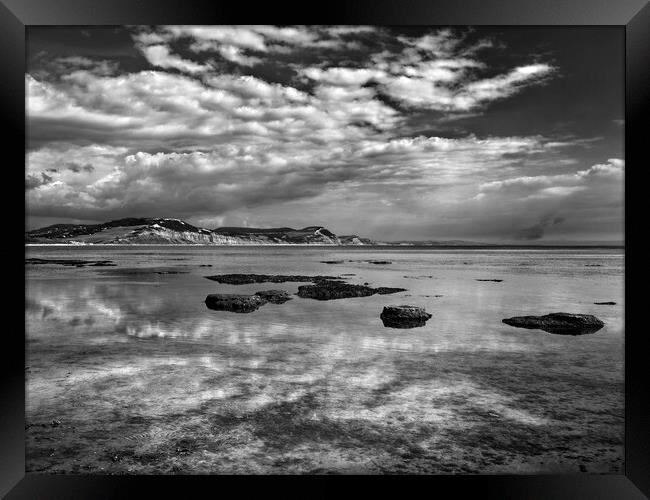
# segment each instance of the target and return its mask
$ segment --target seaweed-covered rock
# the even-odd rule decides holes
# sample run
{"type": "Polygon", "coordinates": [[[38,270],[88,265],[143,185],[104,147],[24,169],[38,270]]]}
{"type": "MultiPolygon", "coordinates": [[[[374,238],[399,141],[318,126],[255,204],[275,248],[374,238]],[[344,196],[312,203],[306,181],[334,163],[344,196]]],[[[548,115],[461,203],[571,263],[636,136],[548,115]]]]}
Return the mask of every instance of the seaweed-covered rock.
{"type": "Polygon", "coordinates": [[[324,280],[311,285],[307,285],[299,286],[297,295],[304,298],[309,298],[317,300],[329,300],[346,298],[370,296],[376,294],[389,294],[406,291],[404,288],[390,288],[386,287],[374,288],[364,285],[351,284],[340,281],[334,281],[324,280]]]}
{"type": "Polygon", "coordinates": [[[277,304],[281,304],[289,300],[292,298],[289,293],[283,290],[266,290],[262,291],[259,291],[254,294],[259,297],[260,297],[269,302],[277,304]]]}
{"type": "Polygon", "coordinates": [[[392,305],[390,306],[385,306],[380,316],[385,327],[398,328],[410,328],[424,326],[427,320],[429,320],[432,316],[431,314],[426,312],[423,308],[417,306],[407,305],[392,305]]]}
{"type": "Polygon", "coordinates": [[[223,275],[206,276],[207,279],[225,284],[239,285],[244,284],[272,282],[272,283],[293,282],[315,282],[325,280],[337,280],[340,278],[333,276],[316,276],[294,275],[274,275],[252,274],[221,274],[223,275]]]}
{"type": "Polygon", "coordinates": [[[376,293],[380,295],[384,295],[402,292],[407,290],[403,288],[393,287],[379,287],[374,289],[375,293],[376,293]]]}
{"type": "Polygon", "coordinates": [[[515,327],[531,329],[539,329],[549,333],[565,335],[579,335],[593,333],[601,329],[605,325],[602,321],[593,315],[565,313],[561,312],[559,313],[553,313],[541,316],[522,316],[503,319],[502,322],[511,326],[515,327]]]}
{"type": "Polygon", "coordinates": [[[56,264],[65,266],[82,267],[90,266],[101,267],[116,266],[115,262],[108,260],[89,260],[67,259],[53,259],[31,258],[26,258],[24,263],[33,265],[44,264],[56,264]]]}
{"type": "Polygon", "coordinates": [[[376,293],[374,289],[369,286],[350,284],[339,281],[322,281],[315,284],[299,286],[297,295],[304,298],[311,298],[317,300],[328,300],[346,298],[370,296],[376,293]]]}
{"type": "Polygon", "coordinates": [[[257,295],[218,294],[211,294],[206,297],[205,302],[206,306],[210,309],[236,312],[241,313],[248,313],[256,310],[261,306],[266,304],[267,300],[257,295]]]}

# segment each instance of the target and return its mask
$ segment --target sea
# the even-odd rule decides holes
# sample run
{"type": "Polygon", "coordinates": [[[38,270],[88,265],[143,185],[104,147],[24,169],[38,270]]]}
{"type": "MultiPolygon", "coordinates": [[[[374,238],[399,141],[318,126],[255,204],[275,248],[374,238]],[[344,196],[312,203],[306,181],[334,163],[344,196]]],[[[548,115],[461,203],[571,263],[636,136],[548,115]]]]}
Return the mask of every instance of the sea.
{"type": "Polygon", "coordinates": [[[622,473],[624,465],[624,250],[619,248],[489,248],[262,246],[26,246],[26,258],[112,260],[114,267],[26,264],[25,361],[26,387],[26,468],[28,472],[94,474],[436,474],[622,473]],[[242,293],[281,288],[294,295],[301,283],[220,284],[204,277],[229,273],[339,275],[349,283],[406,288],[402,293],[322,301],[295,296],[284,304],[268,304],[249,314],[209,310],[203,301],[210,293],[242,293]],[[597,332],[573,337],[508,326],[501,321],[512,316],[545,314],[555,312],[593,314],[606,324],[597,332]],[[379,317],[385,305],[420,305],[433,316],[424,326],[407,329],[386,328],[379,317]]]}

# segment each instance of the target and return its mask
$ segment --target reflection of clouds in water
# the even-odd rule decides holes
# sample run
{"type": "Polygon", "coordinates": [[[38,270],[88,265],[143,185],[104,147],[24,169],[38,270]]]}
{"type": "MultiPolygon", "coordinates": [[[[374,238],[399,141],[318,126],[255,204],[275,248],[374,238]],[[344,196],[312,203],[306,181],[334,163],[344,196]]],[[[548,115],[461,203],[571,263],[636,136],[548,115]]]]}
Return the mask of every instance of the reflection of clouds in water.
{"type": "Polygon", "coordinates": [[[211,323],[202,317],[196,320],[181,318],[186,322],[174,324],[166,313],[170,308],[168,303],[156,294],[144,293],[140,285],[130,286],[72,282],[61,281],[55,284],[48,282],[33,282],[29,288],[30,297],[26,300],[26,320],[30,336],[49,335],[57,333],[62,335],[77,331],[89,334],[102,334],[115,332],[143,338],[166,337],[206,336],[214,333],[211,323]],[[70,327],[64,329],[53,327],[50,323],[70,327]],[[158,316],[164,320],[150,320],[158,316]]]}
{"type": "MultiPolygon", "coordinates": [[[[29,336],[43,336],[28,346],[27,407],[29,419],[48,422],[56,415],[66,422],[82,420],[104,429],[117,425],[116,440],[131,416],[151,417],[179,435],[199,432],[239,432],[235,450],[247,464],[267,454],[271,434],[277,429],[309,434],[305,452],[310,457],[324,446],[319,430],[353,430],[355,439],[365,439],[392,447],[401,435],[424,449],[444,451],[458,442],[458,437],[477,435],[498,436],[564,447],[567,435],[599,435],[587,424],[608,418],[598,408],[614,411],[622,407],[617,398],[623,376],[618,329],[586,338],[566,338],[533,331],[520,331],[501,324],[501,318],[514,315],[513,307],[534,309],[567,303],[566,297],[578,296],[614,327],[622,307],[599,308],[585,294],[593,280],[537,277],[531,283],[510,272],[501,284],[476,283],[476,277],[500,277],[508,269],[492,266],[477,274],[476,263],[449,270],[431,264],[432,258],[423,256],[421,269],[374,270],[358,279],[378,285],[405,286],[412,296],[381,296],[324,302],[296,298],[282,305],[269,304],[250,314],[209,311],[203,303],[206,293],[221,292],[252,293],[277,286],[221,287],[198,276],[169,276],[156,287],[136,281],[36,280],[28,282],[26,309],[29,336]],[[378,317],[383,304],[412,302],[426,307],[434,316],[426,327],[397,332],[383,327],[378,317]],[[436,280],[402,280],[401,275],[436,274],[436,280]],[[597,410],[592,414],[574,411],[578,406],[597,410]],[[424,299],[435,292],[445,294],[441,299],[424,299]]],[[[597,299],[621,301],[613,285],[601,280],[597,299]]],[[[286,273],[327,274],[328,270],[286,269],[286,273]]],[[[283,284],[293,294],[298,284],[283,284]]],[[[459,261],[471,260],[469,254],[458,257],[459,261]]],[[[289,452],[297,454],[302,442],[289,452]]],[[[143,431],[139,426],[124,433],[143,431]]],[[[344,454],[352,453],[346,441],[344,454]]]]}
{"type": "Polygon", "coordinates": [[[365,389],[357,400],[343,408],[333,408],[325,415],[332,420],[353,420],[361,418],[382,421],[401,414],[409,415],[409,420],[427,424],[447,425],[459,417],[466,419],[468,410],[479,412],[530,426],[541,426],[550,424],[549,420],[518,408],[515,400],[503,394],[478,385],[467,379],[451,382],[447,380],[433,380],[417,381],[401,387],[397,384],[393,387],[387,386],[377,404],[373,404],[373,393],[367,384],[361,383],[359,389],[365,389]],[[458,415],[459,410],[464,415],[458,415]]]}
{"type": "MultiPolygon", "coordinates": [[[[138,282],[91,282],[83,280],[35,280],[29,283],[26,313],[29,336],[59,334],[60,339],[70,332],[84,335],[84,342],[93,343],[125,342],[131,338],[199,341],[213,352],[217,349],[223,357],[207,356],[194,362],[213,371],[219,366],[229,372],[245,369],[249,372],[236,374],[239,385],[262,384],[256,391],[269,391],[268,398],[287,398],[296,391],[296,384],[323,386],[332,398],[345,398],[348,390],[367,391],[388,384],[393,376],[392,359],[401,356],[423,356],[422,363],[437,362],[431,356],[454,352],[498,351],[507,352],[565,348],[568,339],[553,339],[535,332],[513,332],[501,324],[498,306],[512,297],[507,287],[490,287],[474,282],[475,271],[468,271],[465,280],[456,275],[444,287],[455,286],[453,294],[446,294],[446,302],[427,302],[435,317],[427,326],[398,333],[382,327],[377,315],[384,303],[406,298],[376,297],[324,302],[297,298],[282,305],[268,305],[251,314],[208,311],[202,303],[207,290],[214,292],[214,283],[172,277],[161,288],[138,282]],[[471,300],[460,309],[449,305],[451,296],[456,303],[471,300]]],[[[601,339],[587,339],[572,343],[573,353],[583,352],[596,342],[606,342],[606,335],[601,339]]],[[[429,290],[433,283],[411,283],[407,285],[415,293],[429,290]]],[[[398,284],[384,272],[375,281],[379,284],[398,284]]],[[[240,289],[242,294],[268,288],[265,284],[240,289]]],[[[296,286],[287,284],[287,290],[295,291],[296,286]]],[[[153,342],[154,348],[163,349],[163,345],[153,342]]]]}
{"type": "Polygon", "coordinates": [[[135,320],[127,323],[120,322],[114,326],[117,333],[124,333],[130,336],[141,338],[164,338],[168,337],[175,338],[191,337],[196,338],[211,335],[214,331],[212,323],[207,320],[197,320],[190,325],[191,329],[185,324],[182,328],[160,322],[140,321],[135,320]]]}

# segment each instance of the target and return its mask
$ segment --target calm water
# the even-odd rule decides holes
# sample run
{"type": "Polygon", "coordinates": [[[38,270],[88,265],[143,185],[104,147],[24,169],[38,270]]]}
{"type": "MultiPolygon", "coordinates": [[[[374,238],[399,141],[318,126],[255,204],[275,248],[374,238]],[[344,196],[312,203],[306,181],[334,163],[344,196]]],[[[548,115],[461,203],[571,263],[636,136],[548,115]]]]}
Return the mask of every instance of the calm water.
{"type": "Polygon", "coordinates": [[[622,250],[457,250],[326,247],[151,247],[28,247],[28,257],[114,260],[118,267],[28,266],[26,271],[27,383],[27,468],[31,471],[108,473],[367,472],[443,473],[454,472],[621,472],[623,451],[624,263],[622,250]],[[208,310],[204,304],[206,294],[221,292],[245,293],[278,288],[295,293],[300,283],[224,285],[204,279],[206,275],[225,273],[344,275],[349,282],[409,289],[400,294],[325,301],[295,298],[281,305],[269,304],[248,315],[208,310]],[[595,334],[575,337],[509,327],[500,321],[505,317],[563,311],[597,315],[607,325],[595,334]],[[385,328],[379,317],[383,305],[410,304],[425,307],[433,316],[424,327],[404,330],[385,328]],[[363,260],[390,260],[390,265],[374,265],[363,260]],[[320,260],[345,260],[345,264],[327,265],[320,260]],[[617,302],[615,306],[593,305],[604,300],[617,302]],[[475,279],[503,279],[499,284],[475,279]]]}

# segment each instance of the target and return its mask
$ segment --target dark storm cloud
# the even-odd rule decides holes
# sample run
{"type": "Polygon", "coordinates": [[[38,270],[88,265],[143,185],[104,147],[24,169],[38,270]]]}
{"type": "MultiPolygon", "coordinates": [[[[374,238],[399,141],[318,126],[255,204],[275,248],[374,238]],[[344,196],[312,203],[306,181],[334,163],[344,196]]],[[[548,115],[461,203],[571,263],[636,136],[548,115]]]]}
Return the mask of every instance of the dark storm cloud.
{"type": "Polygon", "coordinates": [[[82,165],[72,162],[68,162],[65,166],[66,166],[67,170],[76,173],[84,172],[89,173],[94,171],[95,169],[92,165],[88,164],[82,165]]]}
{"type": "Polygon", "coordinates": [[[562,217],[555,217],[548,215],[541,218],[537,224],[520,230],[515,233],[514,238],[518,240],[537,240],[543,238],[545,232],[548,227],[560,224],[566,220],[562,217]]]}
{"type": "MultiPolygon", "coordinates": [[[[530,224],[533,214],[562,212],[573,222],[590,213],[598,214],[599,202],[618,208],[622,199],[617,186],[623,171],[621,140],[612,121],[621,117],[619,86],[609,83],[584,90],[585,75],[614,56],[603,49],[598,60],[572,48],[567,33],[557,45],[542,31],[334,26],[138,26],[126,28],[67,30],[34,29],[28,37],[27,114],[28,121],[27,200],[30,214],[61,219],[100,220],[133,215],[160,215],[207,220],[249,220],[282,226],[297,216],[332,220],[338,232],[357,232],[365,226],[379,239],[398,224],[408,237],[433,238],[439,230],[507,237],[515,226],[521,238],[543,237],[549,227],[566,226],[553,220],[530,224]],[[595,109],[608,114],[606,129],[596,129],[595,109]]],[[[572,35],[583,44],[588,36],[572,35]]]]}
{"type": "Polygon", "coordinates": [[[46,185],[52,182],[53,178],[44,173],[40,173],[40,178],[32,174],[28,174],[25,181],[25,186],[27,190],[31,190],[43,185],[46,185]]]}

